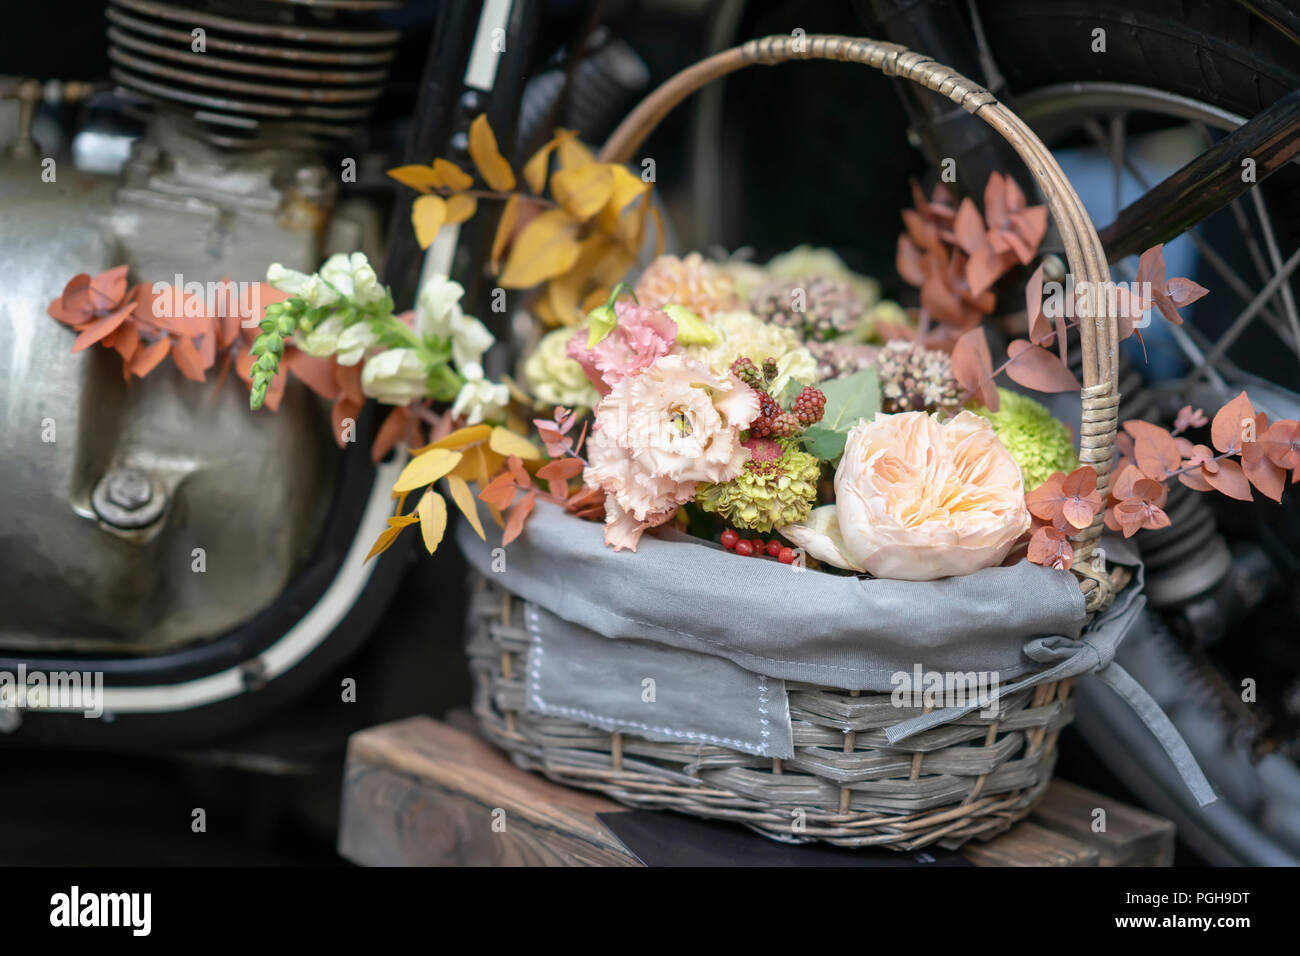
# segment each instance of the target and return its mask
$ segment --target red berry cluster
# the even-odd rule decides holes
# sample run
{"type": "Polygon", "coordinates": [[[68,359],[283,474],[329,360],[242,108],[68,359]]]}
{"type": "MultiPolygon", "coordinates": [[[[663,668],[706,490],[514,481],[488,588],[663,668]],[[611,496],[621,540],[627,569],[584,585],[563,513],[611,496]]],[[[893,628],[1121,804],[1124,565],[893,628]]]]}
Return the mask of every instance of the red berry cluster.
{"type": "Polygon", "coordinates": [[[735,529],[726,529],[721,536],[721,543],[724,548],[743,556],[767,556],[777,558],[782,564],[792,564],[795,559],[795,550],[782,543],[779,539],[773,538],[765,542],[761,538],[743,539],[735,529]]]}
{"type": "Polygon", "coordinates": [[[805,426],[813,425],[820,421],[823,417],[827,399],[822,391],[812,386],[805,386],[793,403],[791,411],[799,421],[805,426]]]}
{"type": "Polygon", "coordinates": [[[793,439],[798,437],[805,428],[820,421],[823,416],[826,402],[825,395],[813,386],[804,386],[789,410],[784,410],[770,392],[770,387],[777,374],[776,363],[769,359],[765,361],[761,369],[746,357],[740,357],[733,362],[731,369],[739,377],[758,392],[760,404],[759,414],[748,426],[749,437],[793,439]]]}
{"type": "Polygon", "coordinates": [[[758,417],[753,420],[749,426],[750,436],[754,438],[764,438],[771,437],[774,432],[774,424],[782,414],[782,410],[776,401],[765,391],[759,391],[760,410],[758,417]]]}

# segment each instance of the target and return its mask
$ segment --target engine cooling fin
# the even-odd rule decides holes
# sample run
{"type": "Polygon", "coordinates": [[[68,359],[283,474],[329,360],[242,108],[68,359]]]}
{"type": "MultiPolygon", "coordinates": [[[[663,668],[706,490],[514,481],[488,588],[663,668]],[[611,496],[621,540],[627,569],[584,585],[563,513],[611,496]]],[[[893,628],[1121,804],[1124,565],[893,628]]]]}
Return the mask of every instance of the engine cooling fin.
{"type": "Polygon", "coordinates": [[[208,139],[225,146],[260,145],[271,129],[296,139],[331,141],[354,135],[370,115],[388,77],[400,33],[375,27],[375,14],[402,6],[402,0],[202,0],[187,5],[146,0],[110,0],[107,12],[111,77],[120,87],[140,97],[191,114],[208,139]]]}

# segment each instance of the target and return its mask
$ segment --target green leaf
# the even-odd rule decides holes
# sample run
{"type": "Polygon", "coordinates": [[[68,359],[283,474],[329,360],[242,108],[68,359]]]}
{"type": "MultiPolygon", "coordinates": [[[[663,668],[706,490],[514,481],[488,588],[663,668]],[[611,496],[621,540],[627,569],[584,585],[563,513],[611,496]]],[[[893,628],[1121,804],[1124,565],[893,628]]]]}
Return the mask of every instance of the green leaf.
{"type": "MultiPolygon", "coordinates": [[[[822,382],[816,386],[826,395],[826,406],[822,421],[805,429],[801,439],[809,453],[823,460],[832,461],[842,455],[848,432],[862,419],[873,419],[880,407],[880,392],[875,369],[868,368],[845,377],[822,382]]],[[[802,387],[791,381],[786,388],[787,401],[791,401],[802,387]]]]}

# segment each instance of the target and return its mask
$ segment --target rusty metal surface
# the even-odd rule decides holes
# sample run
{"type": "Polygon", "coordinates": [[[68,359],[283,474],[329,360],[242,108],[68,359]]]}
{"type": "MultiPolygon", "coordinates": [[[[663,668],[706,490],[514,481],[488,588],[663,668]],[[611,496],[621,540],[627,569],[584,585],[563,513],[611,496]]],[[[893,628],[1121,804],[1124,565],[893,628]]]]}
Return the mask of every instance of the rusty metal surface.
{"type": "Polygon", "coordinates": [[[277,0],[242,0],[236,3],[201,0],[189,7],[152,0],[110,0],[108,34],[112,79],[125,90],[196,119],[210,142],[229,148],[268,142],[287,132],[305,140],[337,139],[354,134],[382,93],[400,33],[371,27],[367,13],[401,5],[387,0],[324,0],[320,2],[281,2],[277,0]]]}

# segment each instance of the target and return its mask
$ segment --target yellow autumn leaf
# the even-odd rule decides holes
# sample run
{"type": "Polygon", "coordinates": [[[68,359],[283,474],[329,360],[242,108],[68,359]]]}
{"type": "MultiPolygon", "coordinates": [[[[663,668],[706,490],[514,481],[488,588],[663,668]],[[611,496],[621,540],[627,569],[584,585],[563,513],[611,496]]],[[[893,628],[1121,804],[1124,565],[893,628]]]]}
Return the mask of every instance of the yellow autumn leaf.
{"type": "Polygon", "coordinates": [[[506,203],[502,212],[493,241],[490,256],[490,266],[494,274],[499,270],[501,257],[508,242],[514,230],[518,217],[519,200],[517,196],[512,196],[506,203]]]}
{"type": "Polygon", "coordinates": [[[477,444],[466,448],[462,461],[449,473],[462,478],[468,482],[475,482],[481,490],[490,483],[491,478],[505,463],[504,457],[488,448],[485,444],[477,444]]]}
{"type": "Polygon", "coordinates": [[[446,477],[448,488],[453,500],[480,539],[485,540],[485,535],[477,509],[475,498],[465,479],[454,473],[446,477]]]}
{"type": "Polygon", "coordinates": [[[447,509],[445,499],[430,488],[422,497],[417,507],[422,539],[428,553],[433,554],[443,538],[447,523],[447,509]]]}
{"type": "Polygon", "coordinates": [[[477,202],[474,197],[461,194],[455,194],[446,199],[446,223],[461,223],[472,217],[476,210],[477,202]]]}
{"type": "Polygon", "coordinates": [[[558,138],[558,148],[559,164],[561,169],[568,169],[594,163],[596,158],[589,149],[574,134],[558,138]]]}
{"type": "Polygon", "coordinates": [[[582,277],[575,268],[570,271],[549,281],[546,287],[546,295],[544,301],[546,305],[545,318],[553,324],[568,325],[577,325],[581,320],[583,314],[578,312],[578,287],[582,277]]]}
{"type": "Polygon", "coordinates": [[[539,460],[541,456],[540,451],[530,442],[525,438],[508,429],[500,427],[494,427],[489,442],[490,450],[507,457],[514,455],[525,460],[539,460]]]}
{"type": "Polygon", "coordinates": [[[473,178],[462,170],[457,164],[442,158],[434,159],[432,167],[439,181],[437,185],[458,191],[469,189],[473,184],[473,178]]]}
{"type": "Polygon", "coordinates": [[[575,238],[580,224],[562,210],[548,210],[530,221],[515,240],[499,280],[502,287],[516,289],[530,288],[567,271],[577,260],[581,248],[575,238]]]}
{"type": "Polygon", "coordinates": [[[416,515],[401,515],[388,518],[388,526],[378,537],[366,557],[366,561],[388,549],[398,537],[403,529],[419,520],[416,515]]]}
{"type": "Polygon", "coordinates": [[[387,175],[401,183],[424,193],[442,185],[438,175],[433,167],[422,165],[406,165],[387,170],[387,175]]]}
{"type": "Polygon", "coordinates": [[[616,248],[607,238],[598,233],[593,233],[579,242],[579,255],[574,265],[564,273],[547,282],[545,299],[538,301],[546,304],[545,314],[555,324],[574,325],[579,323],[585,313],[580,313],[577,308],[579,296],[589,283],[592,271],[609,248],[616,248]]]}
{"type": "Polygon", "coordinates": [[[514,189],[516,182],[514,174],[506,160],[500,154],[495,137],[485,114],[481,114],[471,124],[469,132],[469,151],[471,158],[485,181],[491,189],[499,191],[509,191],[514,189]]]}
{"type": "Polygon", "coordinates": [[[601,211],[598,221],[599,228],[604,232],[610,234],[614,233],[623,210],[634,200],[650,189],[650,184],[642,181],[639,176],[621,164],[608,164],[613,180],[613,188],[609,200],[601,211]]]}
{"type": "Polygon", "coordinates": [[[541,194],[545,188],[550,156],[557,144],[557,140],[553,138],[536,151],[525,164],[523,168],[523,176],[531,191],[535,194],[541,194]]]}
{"type": "Polygon", "coordinates": [[[440,448],[434,448],[413,458],[406,465],[393,486],[393,490],[398,492],[409,491],[432,483],[445,475],[458,465],[463,456],[461,452],[440,448]]]}
{"type": "Polygon", "coordinates": [[[491,426],[483,424],[460,428],[442,438],[418,450],[413,450],[411,454],[415,455],[434,448],[462,449],[467,445],[487,439],[491,431],[491,426]]]}
{"type": "Polygon", "coordinates": [[[425,195],[415,200],[412,209],[412,221],[418,243],[421,249],[426,249],[433,241],[446,218],[447,208],[446,203],[441,197],[434,195],[425,195]]]}
{"type": "Polygon", "coordinates": [[[558,171],[551,177],[551,191],[557,202],[579,221],[585,222],[601,210],[612,196],[614,183],[611,165],[593,163],[558,171]]]}
{"type": "Polygon", "coordinates": [[[622,245],[624,249],[633,254],[639,253],[643,243],[651,196],[647,192],[622,214],[612,234],[622,245]]]}

